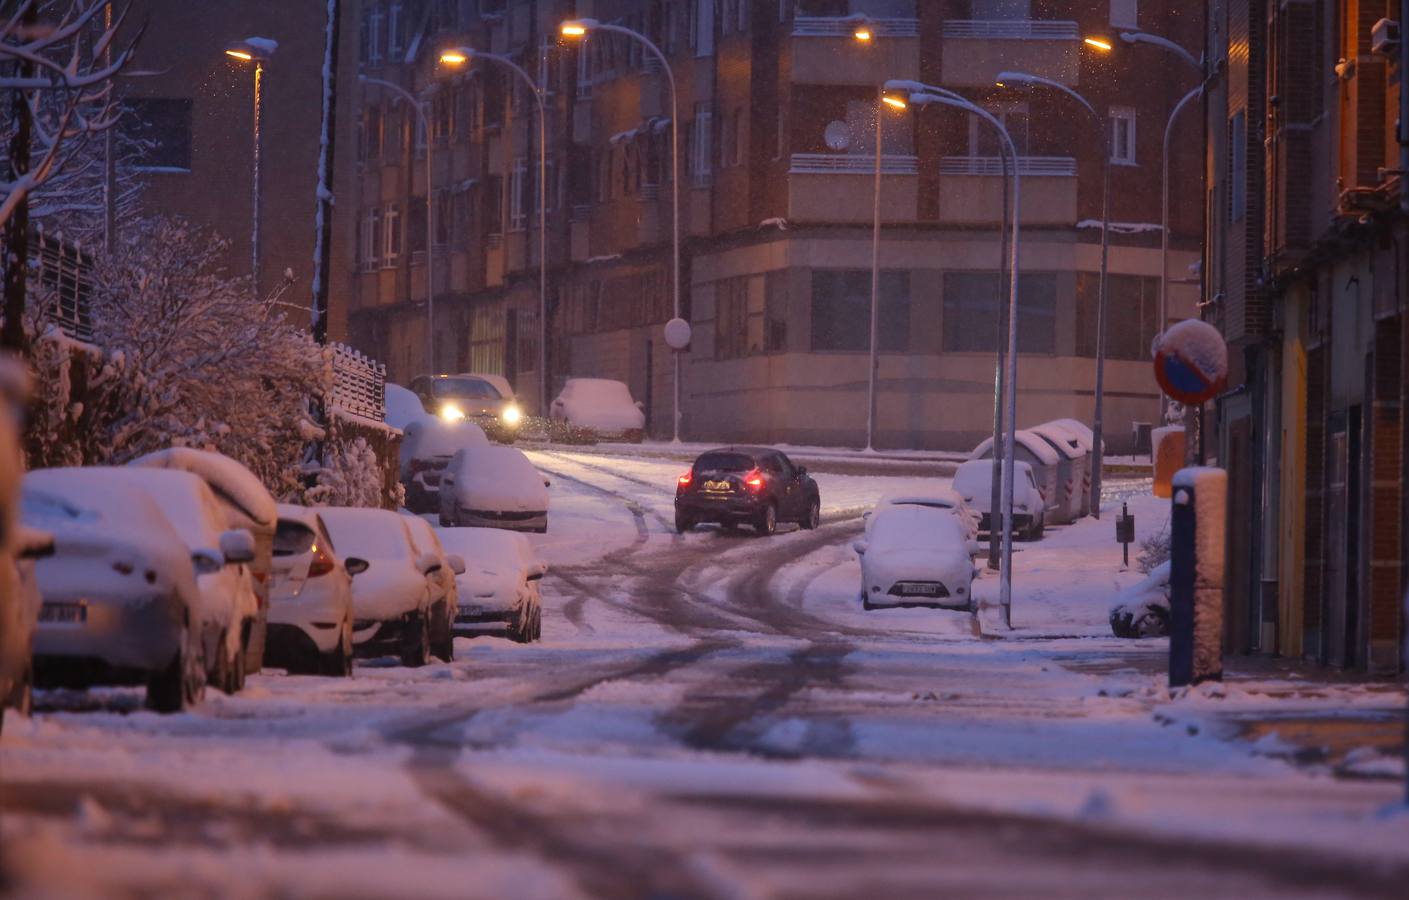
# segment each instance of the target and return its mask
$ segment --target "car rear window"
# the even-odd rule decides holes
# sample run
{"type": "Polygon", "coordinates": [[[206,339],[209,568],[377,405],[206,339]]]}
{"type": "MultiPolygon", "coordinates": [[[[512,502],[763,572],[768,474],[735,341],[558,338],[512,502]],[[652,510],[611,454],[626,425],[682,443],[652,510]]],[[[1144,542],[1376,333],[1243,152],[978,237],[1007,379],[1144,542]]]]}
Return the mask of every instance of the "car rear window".
{"type": "Polygon", "coordinates": [[[278,557],[297,555],[309,552],[316,542],[316,533],[303,523],[285,519],[280,519],[277,524],[272,546],[273,556],[278,557]]]}
{"type": "Polygon", "coordinates": [[[696,472],[714,471],[719,472],[747,472],[757,467],[754,460],[751,456],[739,453],[722,452],[705,453],[697,459],[694,466],[696,472]]]}
{"type": "Polygon", "coordinates": [[[492,400],[502,399],[498,391],[488,382],[482,379],[470,377],[448,377],[435,379],[431,383],[431,392],[435,398],[458,398],[492,400]]]}

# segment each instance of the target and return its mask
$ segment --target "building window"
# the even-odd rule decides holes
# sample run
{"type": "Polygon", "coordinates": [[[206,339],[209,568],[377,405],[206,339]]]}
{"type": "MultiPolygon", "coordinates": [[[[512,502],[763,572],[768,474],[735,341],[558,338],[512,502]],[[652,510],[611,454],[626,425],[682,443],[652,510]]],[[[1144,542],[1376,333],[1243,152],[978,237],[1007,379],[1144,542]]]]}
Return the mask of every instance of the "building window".
{"type": "MultiPolygon", "coordinates": [[[[1020,157],[1029,154],[1029,113],[1027,103],[985,104],[986,109],[997,118],[1008,132],[1020,157]]],[[[1002,139],[990,124],[976,116],[969,115],[969,155],[973,157],[997,158],[1003,155],[1002,139]]]]}
{"type": "MultiPolygon", "coordinates": [[[[1149,359],[1151,345],[1158,330],[1158,277],[1110,274],[1108,280],[1106,356],[1113,359],[1140,361],[1149,359]]],[[[1095,358],[1097,349],[1097,318],[1099,299],[1099,277],[1098,273],[1082,272],[1077,274],[1076,351],[1078,356],[1095,358]]]]}
{"type": "Polygon", "coordinates": [[[510,182],[510,220],[509,227],[510,231],[521,231],[525,229],[527,221],[525,206],[525,186],[527,170],[527,162],[525,157],[519,156],[514,159],[510,182]]]}
{"type": "Polygon", "coordinates": [[[709,184],[712,172],[711,159],[711,146],[712,112],[708,103],[697,103],[692,129],[691,142],[690,173],[697,187],[709,184]]]}
{"type": "Polygon", "coordinates": [[[786,115],[786,105],[780,103],[777,111],[774,160],[782,159],[786,156],[787,146],[786,115]]]}
{"type": "Polygon", "coordinates": [[[364,262],[364,269],[369,270],[377,268],[380,262],[383,239],[381,228],[381,213],[379,209],[373,208],[368,213],[364,221],[364,235],[363,242],[365,253],[364,262]]]}
{"type": "Polygon", "coordinates": [[[366,29],[367,50],[366,59],[370,64],[377,64],[382,61],[383,53],[383,29],[385,16],[379,4],[375,4],[372,8],[367,18],[366,29]]]}
{"type": "Polygon", "coordinates": [[[124,101],[123,127],[138,149],[138,169],[146,171],[189,171],[192,163],[192,100],[187,98],[131,98],[124,101]]]}
{"type": "Polygon", "coordinates": [[[399,259],[402,246],[401,214],[398,205],[392,204],[386,208],[384,223],[385,239],[383,257],[381,263],[384,268],[395,266],[399,259]]]}
{"type": "Polygon", "coordinates": [[[451,243],[452,237],[453,211],[452,196],[450,191],[444,189],[435,192],[435,200],[433,230],[433,235],[436,247],[441,248],[451,243]]]}
{"type": "Polygon", "coordinates": [[[1138,28],[1138,0],[1111,0],[1109,21],[1111,26],[1122,28],[1138,28]]]}
{"type": "Polygon", "coordinates": [[[361,157],[366,160],[379,160],[382,154],[384,119],[382,107],[378,104],[374,104],[367,107],[365,114],[365,122],[364,137],[366,141],[366,146],[361,157]]]}
{"type": "MultiPolygon", "coordinates": [[[[815,351],[861,351],[870,349],[871,270],[866,269],[850,270],[815,270],[812,274],[811,348],[815,351]]],[[[906,352],[909,348],[910,273],[906,271],[882,271],[880,275],[879,310],[879,349],[889,352],[906,352]]]]}
{"type": "Polygon", "coordinates": [[[777,270],[766,273],[765,280],[764,338],[764,352],[780,352],[787,350],[787,330],[789,299],[789,270],[777,270]]]}
{"type": "Polygon", "coordinates": [[[715,330],[715,359],[740,358],[758,350],[749,340],[749,276],[743,276],[721,280],[715,286],[716,317],[715,330]]]}
{"type": "Polygon", "coordinates": [[[409,200],[407,212],[408,224],[406,243],[413,264],[423,261],[423,257],[426,247],[426,216],[427,212],[426,199],[422,197],[413,197],[409,200]]]}
{"type": "Polygon", "coordinates": [[[388,51],[388,56],[395,62],[404,49],[404,31],[403,2],[393,2],[389,4],[386,22],[388,51]]]}
{"type": "Polygon", "coordinates": [[[1137,161],[1136,144],[1136,109],[1129,107],[1110,107],[1111,139],[1111,161],[1118,164],[1135,165],[1137,161]]]}
{"type": "Polygon", "coordinates": [[[1243,220],[1247,211],[1247,131],[1246,110],[1240,110],[1230,119],[1228,148],[1229,157],[1227,162],[1228,172],[1229,207],[1228,212],[1230,222],[1238,222],[1243,220]]]}
{"type": "Polygon", "coordinates": [[[971,0],[971,18],[977,20],[1025,20],[1030,18],[1030,0],[971,0]]]}
{"type": "MultiPolygon", "coordinates": [[[[999,341],[998,328],[1000,308],[1010,300],[1001,288],[998,272],[946,272],[943,277],[942,349],[947,352],[995,352],[999,341]]],[[[1022,353],[1053,353],[1055,349],[1055,311],[1056,277],[1054,273],[1026,273],[1019,276],[1018,347],[1022,353]]]]}
{"type": "Polygon", "coordinates": [[[746,131],[744,125],[743,112],[740,108],[733,112],[733,133],[734,137],[733,166],[743,165],[747,158],[746,131]]]}

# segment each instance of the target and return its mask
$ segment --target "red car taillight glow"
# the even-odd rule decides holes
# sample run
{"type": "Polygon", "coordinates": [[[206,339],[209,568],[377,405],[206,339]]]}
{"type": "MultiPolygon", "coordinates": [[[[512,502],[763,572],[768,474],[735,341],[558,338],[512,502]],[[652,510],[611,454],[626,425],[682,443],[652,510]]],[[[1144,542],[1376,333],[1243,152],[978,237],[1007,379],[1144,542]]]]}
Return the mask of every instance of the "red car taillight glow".
{"type": "Polygon", "coordinates": [[[756,469],[748,473],[745,477],[745,483],[751,490],[756,491],[760,490],[764,485],[764,479],[760,470],[756,469]]]}
{"type": "Polygon", "coordinates": [[[678,488],[686,488],[690,486],[692,482],[692,472],[687,472],[678,477],[678,488]]]}

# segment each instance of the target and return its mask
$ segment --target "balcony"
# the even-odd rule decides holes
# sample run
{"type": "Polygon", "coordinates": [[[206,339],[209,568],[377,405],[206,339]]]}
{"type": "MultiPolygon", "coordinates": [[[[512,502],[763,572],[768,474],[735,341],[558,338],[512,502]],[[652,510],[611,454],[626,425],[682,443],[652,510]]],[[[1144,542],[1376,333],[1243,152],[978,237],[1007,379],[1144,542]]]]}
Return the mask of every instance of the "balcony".
{"type": "MultiPolygon", "coordinates": [[[[1002,162],[999,157],[944,157],[940,163],[940,221],[949,224],[995,224],[1000,220],[1003,193],[1002,162]]],[[[1071,225],[1077,220],[1077,168],[1074,158],[1019,156],[1017,165],[1021,180],[1020,210],[1022,224],[1071,225]]]]}
{"type": "Polygon", "coordinates": [[[918,79],[920,54],[919,21],[911,18],[865,19],[874,39],[865,44],[858,43],[853,36],[858,23],[855,17],[811,17],[799,16],[794,19],[791,49],[793,83],[825,85],[877,85],[890,78],[918,79]]]}
{"type": "MultiPolygon", "coordinates": [[[[787,217],[791,222],[869,223],[873,221],[875,157],[870,155],[801,153],[792,155],[789,173],[789,208],[787,217]]],[[[881,162],[883,176],[881,194],[882,220],[888,222],[914,222],[917,212],[918,186],[918,158],[911,155],[882,155],[881,162]]]]}
{"type": "Polygon", "coordinates": [[[942,84],[955,87],[987,87],[993,84],[998,74],[1005,70],[1017,70],[1045,77],[1075,87],[1079,78],[1080,37],[1077,23],[1072,20],[950,20],[943,25],[942,84]]]}

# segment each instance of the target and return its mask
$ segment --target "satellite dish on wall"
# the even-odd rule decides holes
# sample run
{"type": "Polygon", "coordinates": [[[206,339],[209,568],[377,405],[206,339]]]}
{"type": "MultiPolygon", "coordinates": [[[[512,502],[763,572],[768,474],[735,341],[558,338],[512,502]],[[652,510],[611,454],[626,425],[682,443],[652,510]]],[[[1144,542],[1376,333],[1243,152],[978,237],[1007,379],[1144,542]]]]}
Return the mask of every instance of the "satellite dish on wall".
{"type": "Polygon", "coordinates": [[[851,146],[852,138],[850,126],[845,121],[835,120],[827,124],[824,134],[824,140],[828,148],[834,151],[844,151],[851,146]]]}

